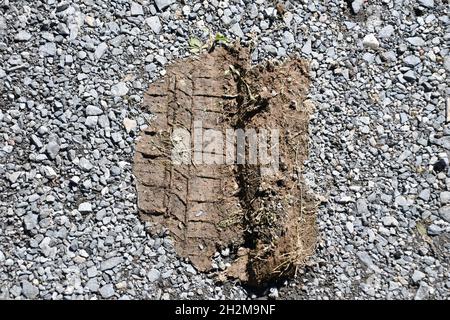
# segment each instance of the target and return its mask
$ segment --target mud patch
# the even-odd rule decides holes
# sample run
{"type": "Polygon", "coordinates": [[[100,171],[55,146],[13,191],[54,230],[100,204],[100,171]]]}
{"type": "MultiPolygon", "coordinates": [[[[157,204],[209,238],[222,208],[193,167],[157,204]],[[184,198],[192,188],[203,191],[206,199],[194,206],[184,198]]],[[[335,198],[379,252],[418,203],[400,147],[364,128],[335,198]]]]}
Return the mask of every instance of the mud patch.
{"type": "MultiPolygon", "coordinates": [[[[150,233],[168,230],[173,237],[178,254],[189,259],[199,271],[211,270],[211,261],[215,252],[226,247],[232,249],[234,261],[224,274],[257,285],[284,276],[292,275],[313,252],[316,238],[315,215],[316,203],[306,189],[301,176],[302,164],[308,153],[308,124],[311,111],[310,104],[304,101],[309,82],[307,63],[298,59],[291,59],[281,64],[271,63],[250,67],[248,51],[240,47],[230,48],[218,47],[212,52],[176,62],[170,65],[164,78],[150,86],[144,98],[144,107],[156,115],[156,119],[141,133],[137,143],[133,169],[137,182],[138,206],[142,219],[151,222],[150,233]],[[278,130],[279,139],[269,151],[278,156],[265,163],[243,162],[226,163],[226,152],[207,139],[199,140],[186,138],[186,131],[193,138],[198,132],[199,120],[203,130],[214,130],[221,137],[227,137],[227,130],[278,130]]],[[[236,159],[242,151],[237,148],[233,151],[236,159]]],[[[245,136],[246,143],[252,143],[251,137],[245,136]]],[[[248,151],[244,150],[244,156],[251,157],[248,151]]]]}

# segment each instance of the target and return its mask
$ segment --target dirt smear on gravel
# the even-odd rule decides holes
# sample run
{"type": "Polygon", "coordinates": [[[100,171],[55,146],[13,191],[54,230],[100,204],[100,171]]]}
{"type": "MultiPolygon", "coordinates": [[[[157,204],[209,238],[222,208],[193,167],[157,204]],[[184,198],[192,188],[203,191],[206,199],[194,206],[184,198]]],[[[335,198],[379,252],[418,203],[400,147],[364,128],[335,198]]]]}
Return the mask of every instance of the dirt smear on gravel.
{"type": "MultiPolygon", "coordinates": [[[[316,238],[316,203],[313,196],[307,191],[301,176],[302,164],[308,154],[308,125],[311,108],[304,100],[309,85],[308,64],[299,59],[290,59],[282,63],[270,62],[251,67],[249,61],[249,51],[236,45],[232,48],[217,47],[211,52],[172,63],[161,81],[151,84],[144,98],[144,108],[157,116],[141,134],[137,143],[133,169],[138,193],[138,206],[142,220],[151,222],[150,233],[168,230],[173,238],[176,251],[180,256],[188,258],[199,271],[209,271],[214,253],[226,247],[231,248],[233,263],[221,276],[237,278],[251,285],[259,285],[281,277],[293,275],[313,252],[316,238]],[[182,128],[195,135],[194,122],[201,120],[204,129],[213,129],[225,133],[226,129],[279,129],[279,141],[277,145],[279,168],[274,174],[264,174],[274,164],[195,164],[189,155],[196,152],[199,147],[192,142],[177,138],[174,130],[182,128]],[[187,151],[188,163],[176,164],[173,160],[173,149],[187,151]]],[[[208,150],[209,142],[204,140],[201,145],[203,151],[208,150]]],[[[213,149],[210,153],[224,156],[220,151],[213,149]]]]}

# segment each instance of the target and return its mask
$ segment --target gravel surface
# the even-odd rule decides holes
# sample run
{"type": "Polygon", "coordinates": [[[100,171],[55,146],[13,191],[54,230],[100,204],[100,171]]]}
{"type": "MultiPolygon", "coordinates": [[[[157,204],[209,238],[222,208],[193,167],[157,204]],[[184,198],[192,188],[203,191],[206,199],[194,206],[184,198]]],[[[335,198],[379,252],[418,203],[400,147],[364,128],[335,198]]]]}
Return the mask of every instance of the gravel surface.
{"type": "MultiPolygon", "coordinates": [[[[204,41],[217,32],[252,46],[254,62],[273,58],[282,59],[293,52],[311,60],[312,80],[310,99],[316,110],[311,122],[310,158],[304,173],[309,184],[323,200],[318,217],[320,235],[317,253],[296,279],[272,286],[259,293],[262,297],[285,299],[450,299],[450,173],[449,169],[450,131],[445,112],[449,94],[448,73],[450,69],[448,0],[317,1],[284,1],[284,6],[277,6],[275,1],[230,1],[121,0],[39,1],[1,0],[0,9],[0,297],[12,299],[88,299],[255,298],[256,294],[231,282],[221,286],[177,257],[168,237],[150,238],[137,216],[135,188],[131,168],[135,136],[152,118],[140,111],[139,104],[149,83],[164,74],[164,66],[174,59],[189,56],[188,37],[195,36],[204,41]]],[[[219,270],[226,267],[219,253],[215,264],[219,270]]]]}

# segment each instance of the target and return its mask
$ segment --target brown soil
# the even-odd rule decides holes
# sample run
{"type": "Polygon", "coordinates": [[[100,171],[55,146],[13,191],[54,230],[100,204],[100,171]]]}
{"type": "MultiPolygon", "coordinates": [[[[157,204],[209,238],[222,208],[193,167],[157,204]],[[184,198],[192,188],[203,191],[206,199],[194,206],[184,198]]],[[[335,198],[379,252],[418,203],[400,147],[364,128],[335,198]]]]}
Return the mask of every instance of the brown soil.
{"type": "MultiPolygon", "coordinates": [[[[173,237],[178,254],[189,259],[199,271],[211,270],[211,261],[215,252],[225,247],[231,247],[235,253],[235,261],[225,274],[256,285],[283,276],[292,275],[313,252],[316,238],[315,217],[315,202],[305,188],[301,177],[302,163],[307,157],[308,147],[308,123],[311,110],[304,99],[309,83],[307,63],[298,59],[292,59],[280,64],[268,63],[250,68],[248,51],[240,47],[230,48],[218,47],[212,52],[176,62],[170,65],[163,80],[151,85],[144,98],[144,106],[156,115],[156,119],[141,134],[137,144],[133,170],[137,180],[138,206],[143,219],[152,223],[151,233],[167,229],[173,237]],[[186,128],[191,134],[195,132],[193,125],[195,120],[202,120],[204,129],[215,129],[225,133],[225,129],[275,128],[280,131],[279,150],[279,170],[275,175],[262,174],[267,168],[260,165],[174,164],[171,156],[173,149],[185,147],[186,151],[194,151],[194,145],[185,145],[174,137],[174,128],[186,128]]],[[[207,148],[208,141],[203,141],[203,148],[207,148]]]]}

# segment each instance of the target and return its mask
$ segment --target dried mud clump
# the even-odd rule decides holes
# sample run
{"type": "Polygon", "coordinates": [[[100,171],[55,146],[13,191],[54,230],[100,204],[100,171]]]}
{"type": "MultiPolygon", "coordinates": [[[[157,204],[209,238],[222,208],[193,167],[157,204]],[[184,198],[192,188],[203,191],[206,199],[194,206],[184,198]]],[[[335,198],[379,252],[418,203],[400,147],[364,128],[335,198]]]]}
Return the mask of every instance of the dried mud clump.
{"type": "MultiPolygon", "coordinates": [[[[299,59],[291,59],[281,63],[267,63],[250,67],[248,50],[237,46],[233,48],[218,47],[211,52],[173,63],[167,69],[167,73],[161,81],[151,84],[144,98],[144,108],[155,114],[156,118],[141,134],[137,143],[133,169],[136,180],[138,195],[138,207],[143,220],[151,222],[150,233],[168,230],[173,238],[178,254],[189,259],[199,271],[210,271],[213,254],[222,248],[228,247],[232,249],[234,260],[231,266],[225,271],[225,275],[239,279],[253,285],[260,285],[268,281],[293,274],[313,252],[316,238],[315,213],[316,201],[306,189],[301,176],[302,164],[308,154],[308,124],[311,111],[310,105],[304,101],[309,84],[307,63],[299,59]],[[202,121],[203,130],[213,129],[225,135],[228,128],[248,130],[275,129],[279,130],[279,140],[275,146],[280,156],[276,160],[279,169],[272,172],[273,164],[195,163],[199,145],[177,136],[176,132],[180,128],[188,131],[193,138],[197,132],[196,121],[202,121]]],[[[200,150],[209,150],[211,141],[201,141],[200,150]]],[[[215,149],[210,153],[219,155],[215,149]]]]}

